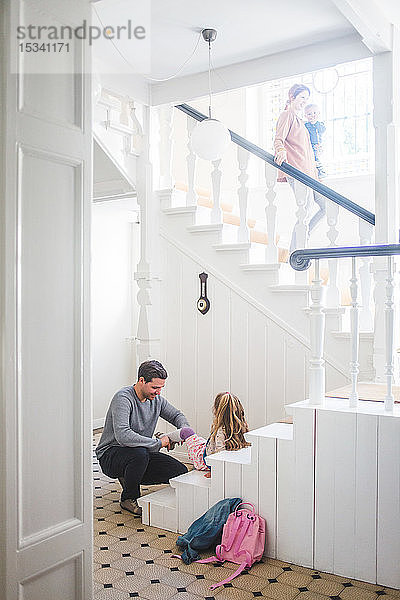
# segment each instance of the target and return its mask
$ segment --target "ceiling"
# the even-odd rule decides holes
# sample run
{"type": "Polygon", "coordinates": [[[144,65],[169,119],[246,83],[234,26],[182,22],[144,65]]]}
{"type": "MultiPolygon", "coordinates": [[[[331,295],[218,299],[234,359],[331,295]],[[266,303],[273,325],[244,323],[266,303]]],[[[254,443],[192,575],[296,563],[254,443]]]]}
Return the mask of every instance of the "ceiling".
{"type": "MultiPolygon", "coordinates": [[[[95,43],[94,50],[105,68],[128,73],[129,65],[138,65],[138,54],[141,54],[139,71],[144,72],[154,78],[164,78],[174,75],[194,50],[201,30],[206,27],[217,28],[218,36],[212,47],[213,66],[216,68],[276,53],[290,49],[345,36],[354,32],[353,27],[330,0],[211,0],[100,0],[92,4],[102,24],[124,23],[131,18],[133,25],[144,24],[148,34],[146,43],[123,39],[114,44],[114,53],[110,52],[110,45],[107,39],[103,45],[95,43]],[[141,60],[146,54],[146,61],[141,60]]],[[[208,63],[208,45],[200,38],[196,51],[178,76],[183,76],[206,71],[208,63]]]]}

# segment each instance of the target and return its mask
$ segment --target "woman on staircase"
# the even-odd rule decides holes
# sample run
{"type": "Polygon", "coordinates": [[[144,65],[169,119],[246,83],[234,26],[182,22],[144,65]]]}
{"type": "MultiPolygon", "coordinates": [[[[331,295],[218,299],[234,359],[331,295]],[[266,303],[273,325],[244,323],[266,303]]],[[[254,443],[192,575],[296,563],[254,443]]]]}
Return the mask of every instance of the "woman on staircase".
{"type": "MultiPolygon", "coordinates": [[[[281,114],[277,123],[274,143],[275,157],[275,162],[279,165],[286,162],[314,179],[318,179],[314,155],[310,140],[309,134],[301,117],[302,113],[310,95],[310,91],[308,87],[302,84],[295,84],[290,88],[285,109],[281,114]]],[[[326,213],[326,205],[325,198],[321,195],[292,177],[280,171],[278,177],[278,181],[287,181],[293,190],[299,210],[297,214],[298,219],[293,231],[290,247],[290,252],[302,247],[306,247],[309,234],[326,213]],[[318,204],[319,209],[310,221],[309,219],[312,199],[318,204]]]]}

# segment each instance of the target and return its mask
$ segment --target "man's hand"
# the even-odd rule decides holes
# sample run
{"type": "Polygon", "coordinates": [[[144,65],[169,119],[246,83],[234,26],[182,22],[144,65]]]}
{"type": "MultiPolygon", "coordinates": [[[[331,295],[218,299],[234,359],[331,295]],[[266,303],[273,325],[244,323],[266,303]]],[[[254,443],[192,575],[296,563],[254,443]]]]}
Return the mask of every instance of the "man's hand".
{"type": "Polygon", "coordinates": [[[169,449],[170,451],[170,440],[168,436],[165,435],[160,438],[161,443],[161,447],[166,447],[168,451],[169,449]]]}

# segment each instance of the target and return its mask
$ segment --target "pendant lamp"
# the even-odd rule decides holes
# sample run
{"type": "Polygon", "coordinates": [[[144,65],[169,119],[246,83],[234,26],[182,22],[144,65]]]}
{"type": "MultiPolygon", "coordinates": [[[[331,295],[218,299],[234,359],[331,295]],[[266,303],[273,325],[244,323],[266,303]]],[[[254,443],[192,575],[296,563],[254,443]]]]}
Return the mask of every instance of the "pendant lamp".
{"type": "Polygon", "coordinates": [[[214,161],[221,158],[231,139],[230,133],[226,126],[218,120],[212,117],[211,65],[211,44],[216,38],[217,33],[215,29],[203,29],[202,33],[203,39],[209,44],[209,61],[208,70],[209,92],[209,118],[205,119],[197,124],[192,132],[191,139],[191,145],[194,153],[200,158],[207,160],[214,161]]]}

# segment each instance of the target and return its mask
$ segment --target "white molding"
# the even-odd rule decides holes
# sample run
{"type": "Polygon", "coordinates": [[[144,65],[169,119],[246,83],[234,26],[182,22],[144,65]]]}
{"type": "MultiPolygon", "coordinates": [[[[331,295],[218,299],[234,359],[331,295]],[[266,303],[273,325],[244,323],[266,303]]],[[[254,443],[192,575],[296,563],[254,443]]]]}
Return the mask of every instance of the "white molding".
{"type": "Polygon", "coordinates": [[[374,54],[392,50],[392,30],[390,22],[386,19],[383,12],[376,3],[369,0],[333,0],[333,3],[352,25],[361,36],[363,42],[370,51],[374,54]]]}
{"type": "MultiPolygon", "coordinates": [[[[217,93],[261,83],[280,78],[298,75],[308,71],[313,71],[353,60],[369,57],[370,53],[357,34],[353,34],[336,39],[308,45],[215,69],[213,92],[217,93]]],[[[208,94],[208,74],[203,72],[152,85],[150,91],[151,105],[156,105],[172,102],[186,102],[204,95],[208,94]]]]}
{"type": "MultiPolygon", "coordinates": [[[[228,287],[257,310],[268,318],[284,331],[290,335],[306,348],[310,351],[310,344],[307,339],[259,302],[222,274],[209,264],[208,264],[197,255],[169,236],[165,229],[160,228],[160,236],[166,241],[199,265],[204,270],[213,275],[219,281],[228,287]]],[[[325,363],[328,364],[344,377],[348,378],[348,372],[331,356],[325,354],[325,363]]]]}

